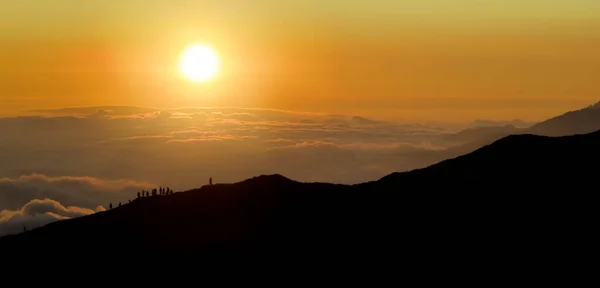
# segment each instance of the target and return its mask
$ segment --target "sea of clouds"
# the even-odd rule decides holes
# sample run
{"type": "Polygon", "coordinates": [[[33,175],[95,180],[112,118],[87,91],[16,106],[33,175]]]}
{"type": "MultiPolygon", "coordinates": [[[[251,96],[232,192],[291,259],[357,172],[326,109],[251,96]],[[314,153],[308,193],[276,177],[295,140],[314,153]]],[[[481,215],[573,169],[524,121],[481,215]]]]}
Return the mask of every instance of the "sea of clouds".
{"type": "Polygon", "coordinates": [[[88,107],[33,112],[31,116],[0,118],[0,235],[31,228],[59,219],[69,218],[101,211],[111,203],[125,202],[135,197],[138,190],[161,186],[168,186],[178,191],[200,187],[211,177],[217,182],[235,182],[262,174],[280,174],[299,181],[344,183],[349,184],[375,180],[390,173],[423,167],[434,163],[444,157],[443,150],[453,145],[445,141],[443,136],[457,131],[460,127],[448,127],[380,121],[357,116],[333,115],[262,109],[216,108],[196,108],[162,109],[135,107],[88,107]]]}

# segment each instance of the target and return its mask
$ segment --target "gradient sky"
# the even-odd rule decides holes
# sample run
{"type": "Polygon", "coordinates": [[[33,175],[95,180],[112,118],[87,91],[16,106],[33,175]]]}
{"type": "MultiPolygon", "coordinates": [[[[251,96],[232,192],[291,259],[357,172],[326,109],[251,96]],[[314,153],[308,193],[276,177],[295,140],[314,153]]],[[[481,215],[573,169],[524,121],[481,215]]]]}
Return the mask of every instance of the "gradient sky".
{"type": "Polygon", "coordinates": [[[0,114],[20,114],[23,110],[91,105],[133,105],[163,107],[194,106],[233,106],[288,109],[319,112],[350,113],[399,118],[439,120],[468,120],[476,118],[538,120],[600,100],[600,87],[597,83],[600,69],[600,0],[507,0],[499,1],[453,0],[287,1],[263,0],[207,1],[95,0],[13,1],[5,0],[0,7],[0,114]],[[223,61],[223,69],[217,80],[207,85],[192,84],[181,78],[176,69],[178,53],[188,44],[197,41],[207,42],[218,49],[223,61]]]}

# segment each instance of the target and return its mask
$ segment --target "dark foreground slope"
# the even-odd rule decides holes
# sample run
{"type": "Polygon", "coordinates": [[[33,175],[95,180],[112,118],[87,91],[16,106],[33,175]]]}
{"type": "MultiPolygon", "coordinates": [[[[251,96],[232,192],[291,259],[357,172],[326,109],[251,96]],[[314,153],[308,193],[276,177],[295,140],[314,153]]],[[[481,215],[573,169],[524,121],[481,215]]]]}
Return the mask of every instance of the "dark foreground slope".
{"type": "Polygon", "coordinates": [[[169,196],[144,198],[122,207],[88,216],[54,223],[19,235],[0,238],[0,246],[6,255],[29,253],[67,255],[94,253],[150,254],[154,256],[176,255],[209,259],[246,255],[290,259],[309,257],[357,260],[376,258],[380,261],[396,261],[409,262],[413,265],[434,261],[442,265],[462,261],[498,261],[514,259],[552,259],[587,248],[593,239],[592,208],[595,204],[597,168],[600,161],[600,131],[589,134],[556,138],[528,135],[509,136],[469,154],[422,169],[404,173],[394,173],[377,181],[350,186],[318,183],[300,183],[278,175],[262,176],[233,184],[219,184],[169,196]]]}

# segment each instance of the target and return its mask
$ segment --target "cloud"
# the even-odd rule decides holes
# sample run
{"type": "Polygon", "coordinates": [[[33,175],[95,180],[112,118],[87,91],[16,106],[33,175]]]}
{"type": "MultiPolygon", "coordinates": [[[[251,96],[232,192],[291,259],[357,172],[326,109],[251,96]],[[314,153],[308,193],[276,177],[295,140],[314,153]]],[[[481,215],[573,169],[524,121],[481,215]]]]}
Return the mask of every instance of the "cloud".
{"type": "Polygon", "coordinates": [[[108,139],[110,140],[101,141],[100,143],[106,144],[110,142],[119,142],[131,144],[145,145],[152,144],[159,144],[164,143],[170,139],[175,137],[171,135],[136,135],[132,136],[118,138],[108,139]]]}
{"type": "Polygon", "coordinates": [[[200,137],[190,138],[180,139],[170,140],[166,142],[168,143],[185,142],[196,142],[215,141],[221,141],[232,140],[237,141],[247,139],[254,139],[258,137],[256,136],[245,136],[225,135],[222,135],[218,136],[212,136],[200,137]]]}
{"type": "Polygon", "coordinates": [[[301,141],[295,143],[291,145],[279,146],[271,148],[268,149],[273,150],[278,150],[293,149],[297,149],[315,147],[333,147],[340,148],[338,147],[332,143],[323,141],[301,141]]]}
{"type": "Polygon", "coordinates": [[[132,136],[121,138],[113,139],[116,140],[128,140],[147,139],[168,139],[173,137],[174,136],[164,135],[135,135],[137,136],[132,136]]]}
{"type": "MultiPolygon", "coordinates": [[[[146,107],[107,106],[38,111],[39,115],[24,117],[0,118],[0,159],[5,160],[0,167],[0,175],[13,180],[27,174],[86,176],[96,179],[133,179],[138,182],[149,182],[178,189],[194,188],[203,185],[210,176],[221,182],[238,181],[261,174],[279,173],[299,181],[325,181],[343,183],[353,183],[372,180],[393,172],[417,168],[429,163],[429,158],[407,157],[406,153],[417,151],[435,151],[451,146],[442,136],[457,131],[456,127],[446,127],[421,124],[407,124],[368,118],[356,115],[340,115],[267,109],[192,107],[165,109],[146,107]]],[[[91,194],[112,195],[89,187],[66,193],[64,187],[48,187],[46,182],[39,188],[13,183],[11,190],[26,190],[30,198],[18,197],[20,203],[12,203],[11,210],[20,207],[29,199],[49,197],[64,204],[87,207],[99,204],[105,205],[116,198],[99,198],[91,194]]],[[[133,188],[120,193],[134,193],[133,188]]]]}
{"type": "Polygon", "coordinates": [[[127,179],[105,180],[87,176],[67,176],[51,177],[39,174],[32,174],[30,175],[25,175],[15,178],[0,178],[0,209],[15,209],[34,199],[49,197],[58,201],[66,205],[71,205],[83,207],[90,209],[96,207],[102,203],[106,205],[111,202],[126,201],[136,196],[137,192],[143,189],[148,189],[157,186],[151,183],[127,179]]]}
{"type": "Polygon", "coordinates": [[[47,198],[43,199],[35,199],[28,202],[19,209],[15,210],[11,210],[5,209],[0,212],[0,236],[18,233],[22,231],[26,228],[30,230],[59,220],[69,219],[92,214],[98,212],[106,210],[103,206],[98,206],[95,210],[74,206],[65,207],[59,202],[47,198]]]}

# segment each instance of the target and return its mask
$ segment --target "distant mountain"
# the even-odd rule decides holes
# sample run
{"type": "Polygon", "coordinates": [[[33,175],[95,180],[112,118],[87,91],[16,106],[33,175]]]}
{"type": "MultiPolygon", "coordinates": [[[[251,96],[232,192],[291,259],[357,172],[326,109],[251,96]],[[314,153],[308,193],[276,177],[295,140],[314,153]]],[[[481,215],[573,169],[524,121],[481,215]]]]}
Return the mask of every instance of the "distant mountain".
{"type": "Polygon", "coordinates": [[[597,103],[582,109],[568,112],[559,116],[552,118],[537,124],[529,128],[526,132],[538,135],[555,136],[559,136],[590,133],[600,129],[600,102],[597,103]]]}
{"type": "Polygon", "coordinates": [[[79,218],[61,221],[17,235],[0,238],[4,260],[25,255],[67,257],[88,253],[96,255],[109,255],[118,251],[129,260],[136,255],[151,255],[155,257],[181,257],[209,262],[218,259],[236,259],[243,256],[253,259],[286,261],[332,259],[339,262],[368,263],[398,261],[412,265],[430,265],[431,261],[449,264],[457,260],[480,264],[513,262],[526,256],[537,261],[554,261],[564,255],[583,254],[594,242],[595,185],[597,172],[594,168],[600,161],[600,132],[556,138],[530,135],[515,135],[504,138],[471,153],[421,169],[388,175],[379,180],[350,186],[324,183],[301,183],[279,175],[260,176],[237,183],[212,185],[172,195],[142,198],[121,207],[79,218]]]}
{"type": "MultiPolygon", "coordinates": [[[[466,141],[462,144],[445,149],[439,150],[425,150],[413,151],[402,153],[402,156],[411,163],[419,163],[421,166],[416,168],[426,167],[445,160],[453,158],[470,153],[482,147],[490,144],[497,140],[506,136],[499,133],[483,133],[469,142],[466,141]]],[[[463,139],[466,135],[462,134],[459,139],[463,139]]],[[[457,143],[458,139],[454,139],[457,143]]]]}
{"type": "Polygon", "coordinates": [[[537,123],[529,122],[527,122],[520,119],[516,119],[505,121],[486,120],[484,119],[478,119],[473,121],[472,125],[476,127],[497,126],[514,126],[518,128],[527,128],[532,126],[537,123]]]}
{"type": "MultiPolygon", "coordinates": [[[[553,189],[580,189],[585,190],[597,173],[593,168],[594,162],[600,160],[600,149],[596,149],[600,143],[600,130],[594,133],[557,137],[540,136],[529,134],[507,136],[468,154],[444,161],[425,168],[402,173],[393,173],[376,182],[377,186],[384,188],[387,184],[396,183],[403,183],[409,186],[417,181],[432,179],[439,181],[447,181],[447,185],[459,185],[463,191],[471,189],[485,189],[486,193],[510,188],[525,189],[533,188],[549,196],[553,189]]],[[[436,187],[440,185],[435,182],[428,181],[418,184],[424,188],[431,186],[436,187]]]]}
{"type": "Polygon", "coordinates": [[[559,116],[551,118],[527,128],[523,128],[520,126],[508,125],[502,126],[494,125],[469,128],[456,133],[444,136],[444,140],[462,143],[477,142],[481,142],[486,139],[491,139],[496,140],[512,134],[532,134],[544,136],[563,136],[589,133],[600,130],[600,102],[582,109],[568,112],[559,116]]]}
{"type": "Polygon", "coordinates": [[[472,128],[469,128],[453,134],[445,135],[444,140],[455,142],[467,143],[476,140],[480,140],[484,138],[493,138],[497,139],[513,134],[520,134],[527,130],[524,128],[518,128],[514,126],[510,125],[504,126],[488,126],[472,128]]]}

